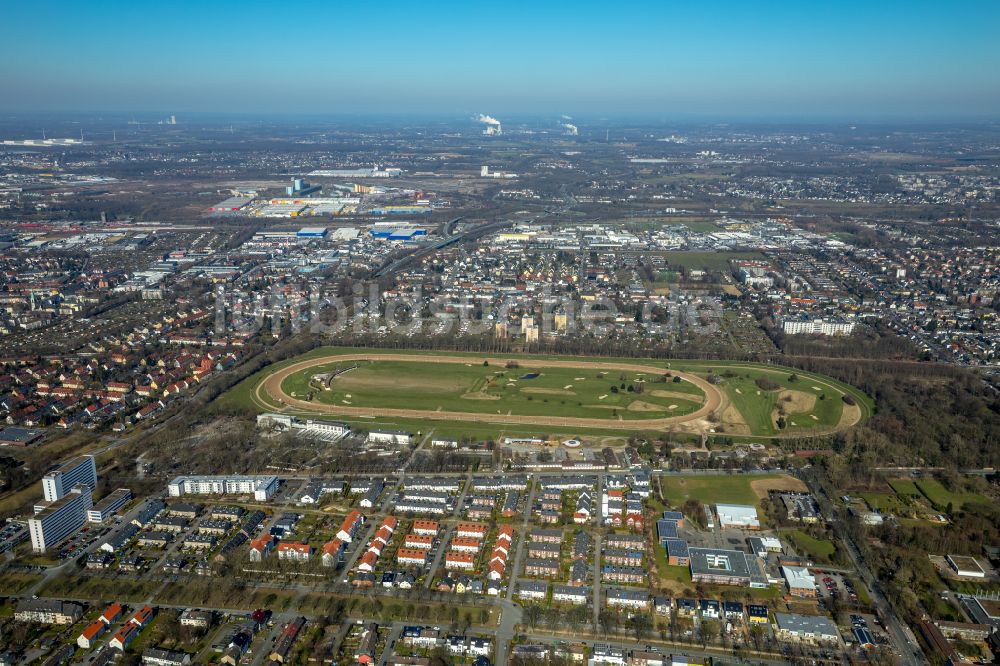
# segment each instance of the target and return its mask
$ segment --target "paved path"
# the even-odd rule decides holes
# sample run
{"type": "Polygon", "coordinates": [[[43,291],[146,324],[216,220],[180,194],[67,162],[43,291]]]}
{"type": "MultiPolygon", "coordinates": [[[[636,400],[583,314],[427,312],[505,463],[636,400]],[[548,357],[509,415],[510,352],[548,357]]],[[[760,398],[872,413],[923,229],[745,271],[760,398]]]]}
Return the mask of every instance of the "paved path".
{"type": "Polygon", "coordinates": [[[595,630],[599,627],[599,616],[601,608],[601,564],[603,525],[602,502],[602,493],[605,482],[605,475],[599,473],[597,483],[594,503],[597,528],[592,532],[594,552],[593,567],[593,602],[593,626],[595,630]]]}
{"type": "Polygon", "coordinates": [[[454,527],[448,524],[442,536],[431,565],[426,575],[425,584],[425,588],[431,588],[435,573],[439,567],[441,562],[444,557],[451,539],[451,535],[454,527]]]}
{"type": "Polygon", "coordinates": [[[527,497],[520,528],[520,533],[514,553],[510,559],[511,573],[509,580],[506,598],[511,601],[514,597],[518,576],[520,572],[523,553],[528,537],[530,526],[530,518],[533,513],[534,499],[539,485],[535,475],[528,476],[531,490],[527,497]]]}

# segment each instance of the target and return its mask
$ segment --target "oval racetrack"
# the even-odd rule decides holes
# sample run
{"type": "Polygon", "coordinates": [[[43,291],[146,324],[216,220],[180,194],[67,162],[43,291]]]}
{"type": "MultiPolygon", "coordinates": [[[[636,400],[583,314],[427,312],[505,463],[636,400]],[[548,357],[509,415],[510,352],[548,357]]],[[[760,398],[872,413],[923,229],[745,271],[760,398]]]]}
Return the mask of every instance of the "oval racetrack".
{"type": "Polygon", "coordinates": [[[634,363],[574,360],[568,361],[541,359],[506,359],[502,358],[416,354],[351,353],[314,358],[286,366],[269,375],[254,388],[254,398],[262,408],[271,409],[276,408],[262,397],[262,391],[273,402],[285,409],[289,408],[312,414],[326,414],[347,417],[383,417],[448,421],[461,421],[565,427],[580,427],[622,430],[647,430],[668,429],[679,424],[704,419],[722,404],[722,394],[715,386],[694,375],[672,371],[703,391],[706,398],[704,404],[694,412],[683,415],[651,419],[635,419],[629,420],[548,416],[532,416],[451,411],[432,411],[396,408],[373,408],[318,403],[291,397],[282,390],[281,385],[288,376],[311,367],[321,366],[340,361],[394,361],[465,364],[485,361],[501,367],[509,360],[530,364],[532,368],[576,368],[593,370],[628,371],[659,375],[667,372],[665,368],[634,363]]]}

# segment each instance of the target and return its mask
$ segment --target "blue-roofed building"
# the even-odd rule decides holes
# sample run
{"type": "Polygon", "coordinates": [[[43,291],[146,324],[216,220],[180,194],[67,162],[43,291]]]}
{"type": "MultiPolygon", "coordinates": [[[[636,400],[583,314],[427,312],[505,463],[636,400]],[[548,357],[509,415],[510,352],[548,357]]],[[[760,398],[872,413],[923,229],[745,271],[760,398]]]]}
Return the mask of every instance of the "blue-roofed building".
{"type": "Polygon", "coordinates": [[[693,617],[697,614],[698,606],[694,600],[685,598],[681,598],[677,600],[677,606],[678,614],[683,617],[693,617]]]}
{"type": "Polygon", "coordinates": [[[665,520],[671,520],[677,523],[677,528],[683,528],[685,518],[683,512],[677,511],[664,511],[662,517],[665,520]]]}
{"type": "Polygon", "coordinates": [[[856,643],[861,647],[865,649],[873,649],[876,645],[874,637],[867,626],[855,626],[853,629],[853,633],[856,643]]]}
{"type": "Polygon", "coordinates": [[[732,620],[742,620],[744,612],[743,603],[736,601],[723,601],[723,613],[726,618],[732,620]]]}
{"type": "Polygon", "coordinates": [[[665,545],[666,539],[674,539],[679,538],[678,531],[678,526],[677,521],[662,519],[657,521],[657,537],[660,545],[665,545]]]}
{"type": "Polygon", "coordinates": [[[326,238],[328,231],[326,226],[310,226],[308,227],[304,227],[298,230],[296,234],[298,239],[315,239],[326,238]]]}
{"type": "Polygon", "coordinates": [[[688,543],[682,539],[669,538],[665,540],[664,548],[665,547],[669,564],[673,566],[689,566],[689,552],[688,543]]]}
{"type": "Polygon", "coordinates": [[[407,228],[405,229],[397,229],[391,232],[388,238],[391,241],[409,241],[415,239],[416,237],[425,235],[427,233],[422,229],[407,228]]]}

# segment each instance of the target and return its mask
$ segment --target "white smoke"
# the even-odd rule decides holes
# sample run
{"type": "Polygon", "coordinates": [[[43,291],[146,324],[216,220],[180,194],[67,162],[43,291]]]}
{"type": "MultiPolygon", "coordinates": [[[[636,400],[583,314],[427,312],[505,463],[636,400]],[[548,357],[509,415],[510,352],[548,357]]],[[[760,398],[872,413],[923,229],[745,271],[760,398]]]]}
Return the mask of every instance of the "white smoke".
{"type": "Polygon", "coordinates": [[[568,123],[562,123],[561,126],[566,130],[568,135],[574,136],[578,136],[578,129],[575,125],[568,123]]]}
{"type": "Polygon", "coordinates": [[[478,119],[479,122],[487,124],[487,125],[500,126],[501,124],[499,120],[491,116],[483,114],[479,114],[478,119]]]}
{"type": "Polygon", "coordinates": [[[572,117],[564,114],[562,115],[561,116],[562,120],[567,121],[571,121],[572,119],[572,117]]]}

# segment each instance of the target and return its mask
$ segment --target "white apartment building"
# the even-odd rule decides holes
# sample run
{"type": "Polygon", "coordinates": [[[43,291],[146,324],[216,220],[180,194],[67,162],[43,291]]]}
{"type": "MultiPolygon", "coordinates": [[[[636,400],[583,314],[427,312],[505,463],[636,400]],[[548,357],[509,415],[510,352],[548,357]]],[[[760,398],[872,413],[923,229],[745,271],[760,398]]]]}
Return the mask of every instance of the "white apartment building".
{"type": "Polygon", "coordinates": [[[835,335],[850,335],[853,331],[855,326],[855,322],[842,321],[835,321],[823,319],[812,319],[808,320],[796,319],[787,319],[783,321],[783,332],[788,335],[805,334],[816,334],[832,336],[835,335]]]}
{"type": "Polygon", "coordinates": [[[131,501],[133,496],[131,490],[126,488],[119,488],[108,495],[90,509],[87,517],[89,522],[94,523],[101,523],[117,513],[120,509],[131,501]]]}
{"type": "Polygon", "coordinates": [[[96,489],[97,483],[97,475],[94,455],[84,455],[69,460],[63,463],[57,468],[45,474],[42,480],[44,498],[46,502],[53,502],[61,498],[69,492],[76,484],[81,483],[86,485],[92,490],[96,489]]]}
{"type": "Polygon", "coordinates": [[[87,520],[88,512],[93,505],[91,488],[82,483],[75,486],[59,499],[42,507],[28,522],[32,547],[35,552],[41,553],[82,528],[87,520]]]}
{"type": "Polygon", "coordinates": [[[173,497],[178,497],[191,494],[252,495],[256,501],[268,501],[277,490],[279,483],[278,476],[253,476],[231,475],[229,476],[183,476],[177,477],[168,483],[168,494],[173,497]]]}

